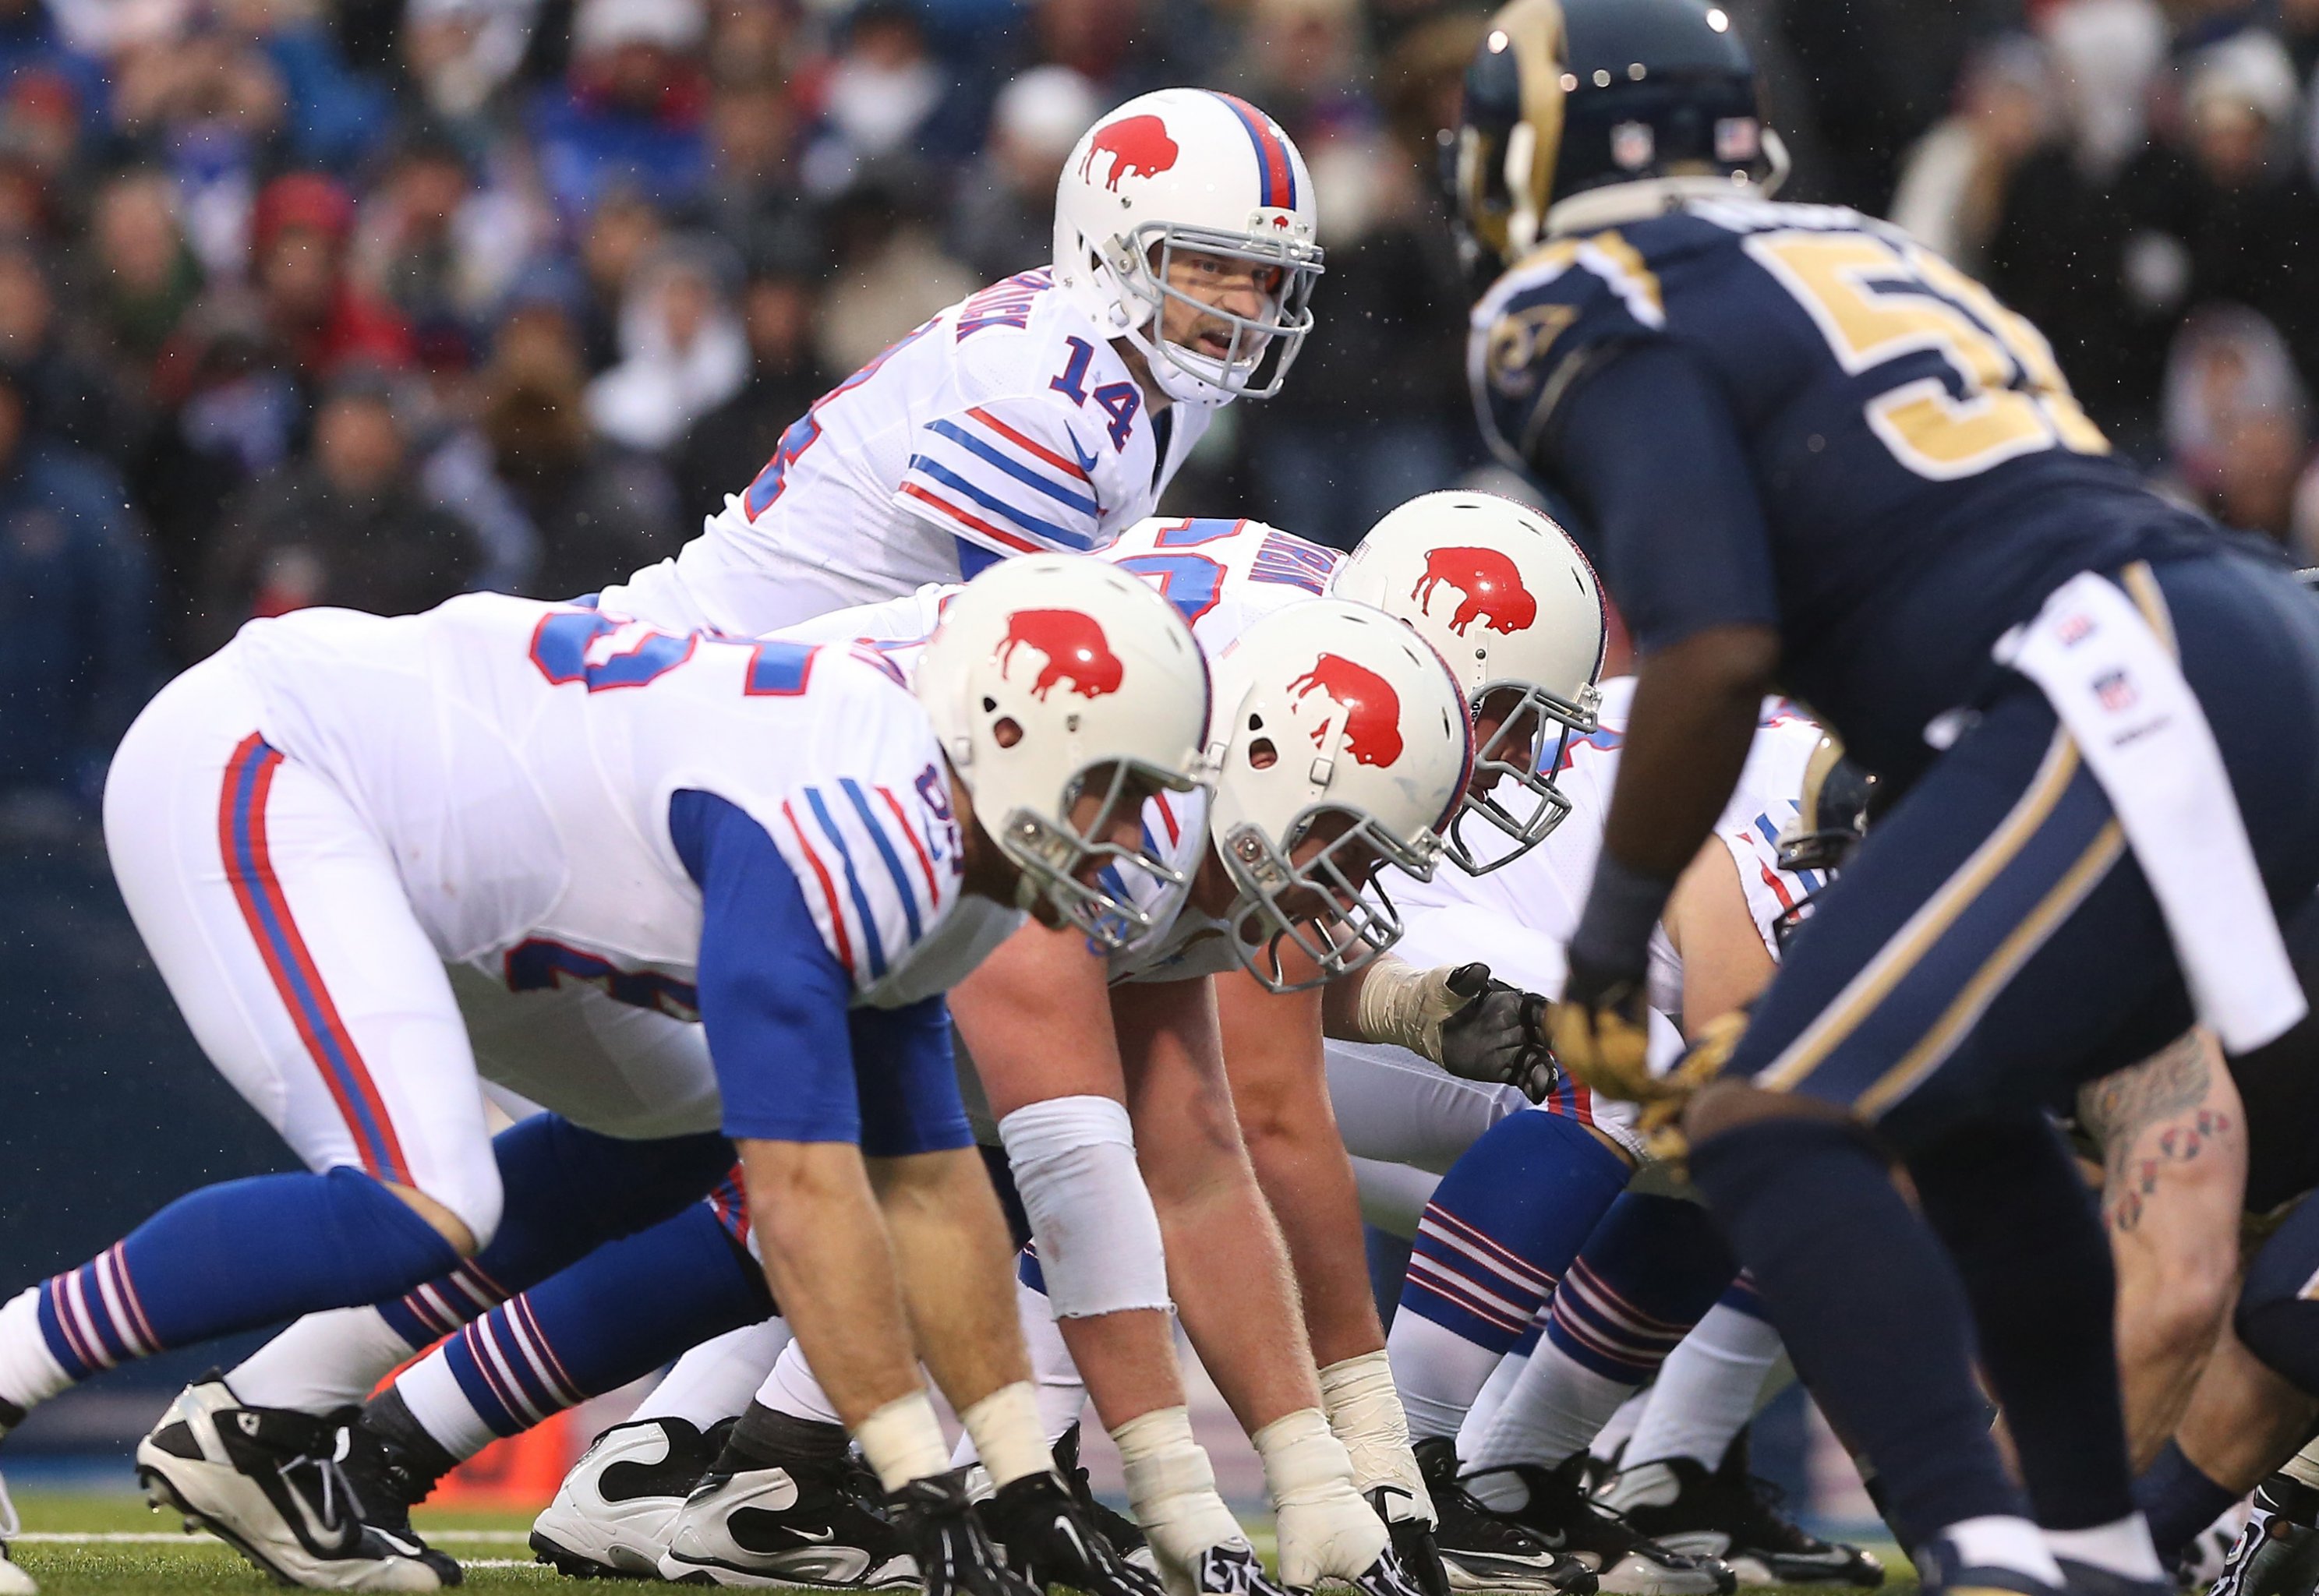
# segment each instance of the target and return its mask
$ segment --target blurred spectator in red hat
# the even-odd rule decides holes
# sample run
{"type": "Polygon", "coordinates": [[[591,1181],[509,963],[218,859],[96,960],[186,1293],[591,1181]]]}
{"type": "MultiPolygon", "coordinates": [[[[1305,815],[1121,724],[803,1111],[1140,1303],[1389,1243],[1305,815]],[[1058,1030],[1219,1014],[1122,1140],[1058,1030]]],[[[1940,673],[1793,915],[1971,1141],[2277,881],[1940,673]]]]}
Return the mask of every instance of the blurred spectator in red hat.
{"type": "Polygon", "coordinates": [[[260,192],[251,219],[251,266],[266,327],[287,352],[292,368],[310,383],[325,380],[351,361],[397,368],[409,365],[413,349],[407,323],[393,310],[357,290],[347,270],[347,245],[353,220],[352,202],[335,181],[317,174],[301,173],[277,178],[260,192]]]}

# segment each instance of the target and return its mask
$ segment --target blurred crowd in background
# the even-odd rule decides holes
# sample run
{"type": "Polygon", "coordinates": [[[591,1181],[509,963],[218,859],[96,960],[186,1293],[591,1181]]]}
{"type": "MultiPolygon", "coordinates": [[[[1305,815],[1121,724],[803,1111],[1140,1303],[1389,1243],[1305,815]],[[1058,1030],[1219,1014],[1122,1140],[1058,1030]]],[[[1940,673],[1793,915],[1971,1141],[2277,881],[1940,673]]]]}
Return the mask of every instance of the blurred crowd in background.
{"type": "MultiPolygon", "coordinates": [[[[1386,507],[1484,464],[1462,379],[1466,285],[1436,192],[1437,145],[1486,7],[1429,0],[0,0],[0,835],[48,836],[87,825],[117,734],[158,681],[255,617],[321,602],[407,612],[474,587],[567,598],[671,553],[751,476],[817,395],[939,306],[1050,257],[1052,185],[1069,148],[1099,112],[1138,92],[1178,82],[1232,90],[1264,106],[1298,140],[1313,173],[1328,260],[1314,335],[1282,397],[1226,411],[1168,508],[1259,515],[1324,541],[1349,544],[1386,507]]],[[[1786,195],[1892,216],[2044,327],[2092,415],[2167,490],[2319,558],[2312,394],[2319,381],[2319,0],[1723,0],[1754,45],[1797,167],[1786,195]]]]}

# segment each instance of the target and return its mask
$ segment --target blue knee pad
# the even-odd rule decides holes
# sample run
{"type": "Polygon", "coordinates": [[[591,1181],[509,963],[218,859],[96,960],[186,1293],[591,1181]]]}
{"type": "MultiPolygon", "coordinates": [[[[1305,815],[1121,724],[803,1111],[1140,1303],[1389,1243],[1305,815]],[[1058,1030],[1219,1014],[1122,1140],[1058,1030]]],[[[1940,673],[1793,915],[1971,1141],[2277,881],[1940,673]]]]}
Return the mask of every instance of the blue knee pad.
{"type": "Polygon", "coordinates": [[[606,1241],[647,1229],[698,1204],[734,1167],[730,1141],[715,1132],[645,1141],[621,1140],[584,1129],[555,1114],[528,1117],[493,1138],[493,1151],[505,1195],[502,1218],[491,1244],[455,1270],[379,1307],[384,1320],[415,1347],[423,1347],[509,1297],[575,1262],[606,1241]]]}
{"type": "Polygon", "coordinates": [[[1620,1195],[1592,1233],[1554,1296],[1546,1336],[1558,1349],[1594,1372],[1628,1384],[1647,1383],[1682,1339],[1730,1286],[1737,1266],[1703,1206],[1677,1197],[1629,1193],[1620,1195]]]}
{"type": "Polygon", "coordinates": [[[1522,1338],[1541,1302],[1560,1280],[1599,1220],[1615,1201],[1631,1172],[1627,1163],[1575,1119],[1541,1112],[1521,1112],[1500,1121],[1459,1158],[1439,1184],[1421,1221],[1400,1304],[1402,1311],[1416,1313],[1479,1346],[1504,1353],[1522,1338]]]}

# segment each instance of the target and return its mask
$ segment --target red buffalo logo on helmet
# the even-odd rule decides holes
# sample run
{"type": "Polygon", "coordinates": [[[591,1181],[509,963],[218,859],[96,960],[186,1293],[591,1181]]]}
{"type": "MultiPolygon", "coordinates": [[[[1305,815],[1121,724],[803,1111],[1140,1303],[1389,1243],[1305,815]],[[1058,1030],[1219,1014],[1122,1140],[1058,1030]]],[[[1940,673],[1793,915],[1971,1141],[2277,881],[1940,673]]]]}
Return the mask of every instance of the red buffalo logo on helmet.
{"type": "Polygon", "coordinates": [[[1457,591],[1463,597],[1448,625],[1460,637],[1477,618],[1490,630],[1510,636],[1535,623],[1538,612],[1537,600],[1523,584],[1514,562],[1500,550],[1475,547],[1439,547],[1429,552],[1421,577],[1410,595],[1429,611],[1431,594],[1444,583],[1457,591]]]}
{"type": "MultiPolygon", "coordinates": [[[[1289,690],[1299,702],[1316,690],[1322,692],[1341,709],[1347,750],[1358,763],[1387,767],[1399,760],[1403,745],[1399,728],[1400,709],[1396,692],[1383,676],[1338,654],[1322,653],[1311,670],[1291,682],[1289,690]]],[[[1324,744],[1325,726],[1313,735],[1316,747],[1324,744]]]]}
{"type": "Polygon", "coordinates": [[[1105,187],[1117,193],[1122,176],[1146,177],[1170,170],[1178,161],[1180,148],[1168,133],[1161,117],[1151,114],[1140,114],[1123,118],[1096,131],[1082,162],[1080,176],[1088,179],[1097,154],[1108,154],[1111,158],[1105,187]]]}
{"type": "Polygon", "coordinates": [[[1077,610],[1037,609],[1015,612],[993,659],[1005,673],[1016,649],[1026,645],[1044,657],[1031,690],[1033,697],[1043,701],[1055,686],[1065,683],[1080,697],[1091,699],[1116,692],[1122,685],[1123,668],[1097,622],[1077,610]]]}

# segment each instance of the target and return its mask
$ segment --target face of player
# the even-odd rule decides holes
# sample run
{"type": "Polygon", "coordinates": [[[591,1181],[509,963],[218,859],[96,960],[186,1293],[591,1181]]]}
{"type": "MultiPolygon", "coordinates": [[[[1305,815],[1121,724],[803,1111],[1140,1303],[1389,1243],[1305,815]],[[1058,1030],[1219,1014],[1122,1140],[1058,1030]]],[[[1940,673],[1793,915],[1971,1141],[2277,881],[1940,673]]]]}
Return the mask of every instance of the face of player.
{"type": "MultiPolygon", "coordinates": [[[[1073,830],[1096,850],[1110,849],[1131,852],[1138,849],[1141,841],[1141,814],[1145,803],[1162,790],[1157,780],[1132,771],[1113,794],[1114,765],[1104,764],[1090,767],[1081,791],[1065,816],[1073,830]]],[[[1109,852],[1091,851],[1071,874],[1082,888],[1097,888],[1100,870],[1114,859],[1109,852]]],[[[1057,930],[1065,924],[1060,909],[1043,893],[1035,899],[1028,913],[1042,924],[1057,930]]]]}
{"type": "Polygon", "coordinates": [[[1500,782],[1504,771],[1493,766],[1502,764],[1534,771],[1544,718],[1534,707],[1523,708],[1521,693],[1516,690],[1502,689],[1489,693],[1475,707],[1473,742],[1476,761],[1467,787],[1469,796],[1480,797],[1500,782]]]}
{"type": "MultiPolygon", "coordinates": [[[[1213,310],[1251,320],[1266,319],[1276,303],[1284,280],[1280,268],[1234,257],[1178,248],[1168,253],[1166,285],[1178,292],[1163,298],[1160,331],[1165,340],[1219,362],[1232,356],[1232,323],[1223,316],[1206,313],[1213,310]]],[[[1239,354],[1245,359],[1250,352],[1244,343],[1239,354]]]]}

